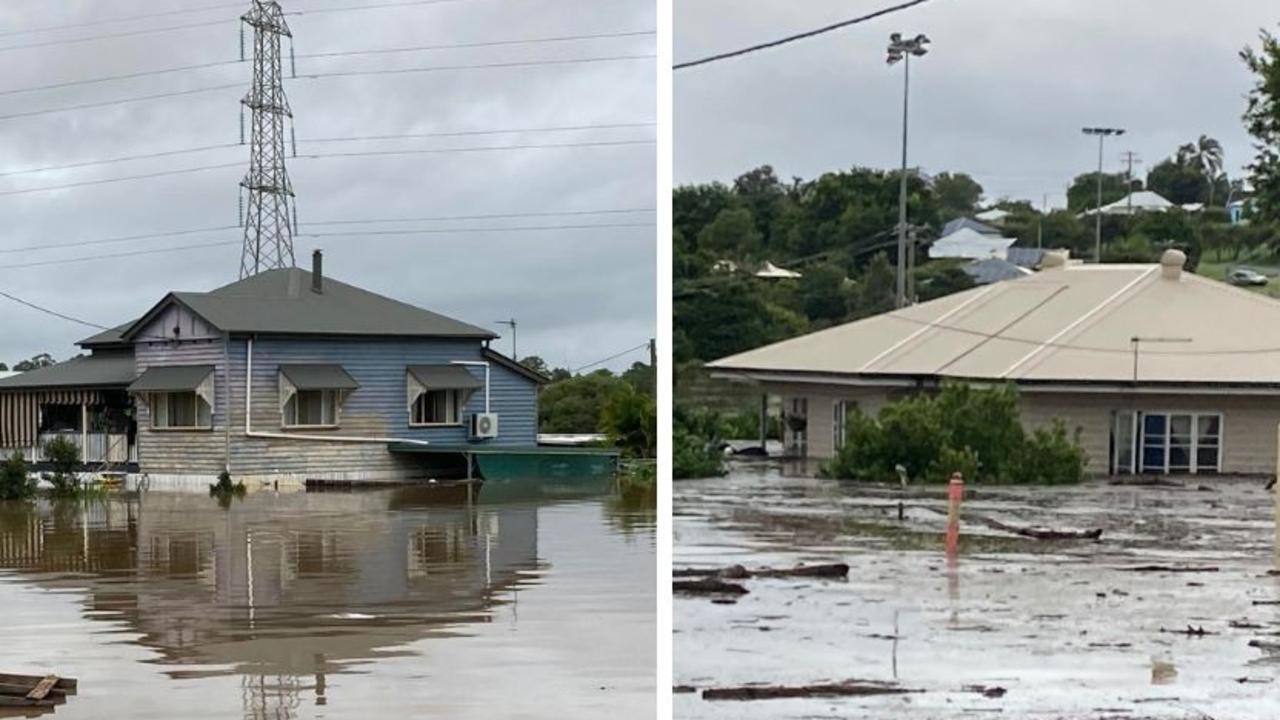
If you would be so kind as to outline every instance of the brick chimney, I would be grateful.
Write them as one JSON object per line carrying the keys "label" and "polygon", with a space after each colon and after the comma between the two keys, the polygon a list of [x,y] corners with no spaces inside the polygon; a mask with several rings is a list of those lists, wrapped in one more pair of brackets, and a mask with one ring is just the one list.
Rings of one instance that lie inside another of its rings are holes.
{"label": "brick chimney", "polygon": [[313,252],[312,265],[312,292],[319,294],[323,294],[323,252],[318,249]]}

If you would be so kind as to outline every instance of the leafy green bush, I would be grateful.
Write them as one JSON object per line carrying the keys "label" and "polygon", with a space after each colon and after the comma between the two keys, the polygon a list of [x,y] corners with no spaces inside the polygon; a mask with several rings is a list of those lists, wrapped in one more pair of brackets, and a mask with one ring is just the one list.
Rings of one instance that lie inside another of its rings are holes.
{"label": "leafy green bush", "polygon": [[52,485],[52,493],[56,496],[76,495],[80,489],[80,479],[77,471],[81,463],[80,447],[66,437],[58,436],[44,444],[43,453],[52,470],[43,474],[43,479]]}
{"label": "leafy green bush", "polygon": [[989,389],[977,389],[965,383],[948,383],[935,395],[916,394],[885,407],[875,420],[856,411],[846,419],[846,442],[835,458],[822,469],[826,476],[873,481],[891,481],[897,479],[896,466],[903,465],[912,479],[928,482],[946,482],[953,472],[960,472],[968,480],[1013,483],[1076,483],[1084,477],[1085,455],[1061,422],[1028,433],[1022,428],[1016,388],[1011,385]]}
{"label": "leafy green bush", "polygon": [[0,462],[0,500],[16,500],[29,498],[35,493],[36,483],[29,471],[29,466],[21,452],[15,450],[9,457]]}
{"label": "leafy green bush", "polygon": [[717,413],[705,410],[676,409],[673,420],[673,478],[680,479],[720,476],[724,474],[720,430],[721,420]]}
{"label": "leafy green bush", "polygon": [[656,507],[657,495],[657,467],[654,461],[625,462],[618,478],[618,486],[621,499],[630,506],[637,506],[649,508]]}
{"label": "leafy green bush", "polygon": [[653,396],[636,390],[630,385],[624,384],[607,399],[601,411],[601,426],[616,448],[621,448],[625,456],[635,458],[656,456],[657,416],[656,402]]}

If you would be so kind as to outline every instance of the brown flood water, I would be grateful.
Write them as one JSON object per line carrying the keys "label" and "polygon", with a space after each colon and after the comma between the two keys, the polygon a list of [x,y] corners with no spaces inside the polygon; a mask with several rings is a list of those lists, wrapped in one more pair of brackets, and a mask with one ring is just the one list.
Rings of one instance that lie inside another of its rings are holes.
{"label": "brown flood water", "polygon": [[[749,593],[722,605],[700,596],[677,596],[674,607],[675,684],[694,689],[674,697],[675,716],[702,720],[873,717],[925,720],[956,717],[999,717],[1042,720],[1180,720],[1194,718],[1269,720],[1280,717],[1280,533],[1276,528],[1276,497],[1258,481],[1190,477],[1177,487],[1125,487],[1093,482],[1073,487],[972,487],[967,498],[958,562],[953,566],[944,559],[945,487],[912,487],[899,523],[896,489],[786,475],[776,464],[740,463],[725,478],[677,482],[673,494],[675,567],[790,567],[802,563],[845,562],[851,567],[848,579],[747,579]],[[805,685],[846,680],[897,683],[918,693],[897,696],[791,699],[738,702],[703,700],[700,690],[756,684]],[[1032,541],[971,521],[978,515],[1012,525],[1103,530],[1102,541]],[[1140,566],[1214,568],[1212,572],[1133,571]],[[975,686],[1004,688],[1004,696],[986,697]],[[1206,635],[1183,635],[1189,625]]]}
{"label": "brown flood water", "polygon": [[257,493],[222,508],[216,500],[196,494],[153,492],[79,503],[0,503],[0,671],[78,677],[81,690],[49,718],[492,718],[652,718],[655,711],[655,546],[653,514],[622,510],[612,498],[443,505],[421,490],[398,489],[351,493]]}

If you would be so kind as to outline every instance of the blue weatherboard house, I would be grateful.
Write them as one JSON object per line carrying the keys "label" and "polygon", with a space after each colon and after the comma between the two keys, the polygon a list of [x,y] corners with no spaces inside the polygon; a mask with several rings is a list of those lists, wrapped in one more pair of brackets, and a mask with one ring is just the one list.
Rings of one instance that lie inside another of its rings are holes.
{"label": "blue weatherboard house", "polygon": [[39,464],[48,441],[59,435],[79,445],[86,468],[143,474],[153,482],[208,482],[226,470],[237,480],[275,482],[362,482],[472,475],[475,457],[536,451],[538,387],[548,379],[490,348],[493,332],[326,278],[318,251],[310,273],[296,268],[268,271],[206,293],[171,292],[135,321],[80,341],[88,356],[0,380],[0,451],[19,450]]}

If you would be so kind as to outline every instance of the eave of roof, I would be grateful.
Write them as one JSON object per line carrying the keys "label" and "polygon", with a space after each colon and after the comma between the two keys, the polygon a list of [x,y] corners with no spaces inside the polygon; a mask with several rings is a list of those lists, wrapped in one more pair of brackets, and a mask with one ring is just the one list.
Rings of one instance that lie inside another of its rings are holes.
{"label": "eave of roof", "polygon": [[485,348],[482,352],[483,357],[514,372],[527,378],[540,385],[551,383],[551,378],[529,368],[509,357],[490,348]]}
{"label": "eave of roof", "polygon": [[133,353],[112,353],[76,358],[44,368],[24,372],[0,380],[0,391],[78,388],[91,389],[111,389],[127,387],[134,379],[136,372]]}

